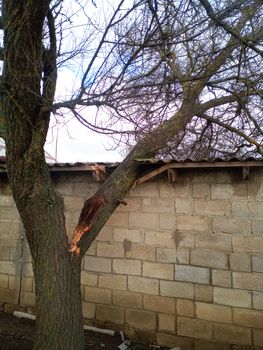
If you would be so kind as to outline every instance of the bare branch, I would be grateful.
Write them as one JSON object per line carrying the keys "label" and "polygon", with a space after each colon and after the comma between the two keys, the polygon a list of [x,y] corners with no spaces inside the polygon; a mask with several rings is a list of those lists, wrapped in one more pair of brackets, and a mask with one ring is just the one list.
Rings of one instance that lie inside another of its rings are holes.
{"label": "bare branch", "polygon": [[[244,37],[238,32],[234,29],[233,29],[218,16],[215,14],[213,9],[211,5],[208,0],[199,0],[205,9],[209,18],[226,30],[226,31],[239,41],[239,42],[248,47],[257,53],[262,57],[263,57],[263,51],[259,49],[252,43]],[[261,1],[257,2],[260,6],[261,2]]]}

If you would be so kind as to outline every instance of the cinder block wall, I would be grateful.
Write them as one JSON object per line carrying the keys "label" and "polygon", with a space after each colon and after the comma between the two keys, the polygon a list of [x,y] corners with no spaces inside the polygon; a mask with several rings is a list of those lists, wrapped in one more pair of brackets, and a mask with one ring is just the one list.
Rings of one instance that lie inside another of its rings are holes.
{"label": "cinder block wall", "polygon": [[[249,181],[243,183],[240,169],[195,170],[181,170],[176,184],[170,186],[164,176],[136,187],[127,198],[128,205],[119,207],[84,257],[82,277],[83,313],[88,323],[123,330],[129,335],[170,346],[181,346],[182,350],[231,349],[230,344],[247,345],[246,349],[263,349],[263,170],[253,168]],[[29,312],[34,312],[34,285],[31,260],[20,219],[11,196],[6,177],[2,174],[0,178],[0,302],[6,311],[26,307]],[[64,196],[68,231],[72,233],[85,199],[91,196],[99,186],[90,175],[57,173],[53,180],[57,189]]]}

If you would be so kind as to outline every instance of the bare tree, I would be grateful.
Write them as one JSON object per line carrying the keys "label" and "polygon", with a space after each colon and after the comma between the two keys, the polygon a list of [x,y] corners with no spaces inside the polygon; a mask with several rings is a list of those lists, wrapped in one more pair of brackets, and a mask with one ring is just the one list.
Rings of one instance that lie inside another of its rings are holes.
{"label": "bare tree", "polygon": [[[84,343],[80,288],[80,269],[83,256],[106,222],[132,186],[139,173],[138,159],[168,154],[176,148],[182,155],[186,148],[202,155],[206,152],[215,156],[224,152],[244,155],[251,148],[262,155],[262,72],[260,68],[262,64],[262,28],[260,20],[263,8],[261,1],[226,1],[214,2],[212,12],[206,1],[139,0],[129,1],[121,0],[105,19],[103,29],[95,18],[86,17],[85,39],[79,41],[75,36],[74,19],[66,9],[67,3],[61,0],[22,1],[2,0],[2,25],[4,32],[4,48],[1,52],[4,62],[1,90],[3,112],[0,119],[0,125],[6,144],[9,182],[23,223],[32,256],[36,287],[37,323],[35,349],[84,349]],[[66,233],[63,200],[53,187],[43,151],[51,113],[61,117],[66,109],[83,124],[96,131],[127,137],[134,146],[124,160],[93,197],[87,200],[80,215],[80,219],[70,242]],[[78,64],[80,70],[75,70],[80,79],[80,85],[68,99],[55,98],[57,72],[64,65],[70,65],[71,59]],[[85,117],[85,108],[89,106],[95,106],[104,112],[104,120],[99,116],[90,120]],[[78,9],[74,14],[85,13],[93,6],[92,2],[77,0]],[[64,47],[68,37],[75,45]],[[95,46],[95,39],[100,42]]]}

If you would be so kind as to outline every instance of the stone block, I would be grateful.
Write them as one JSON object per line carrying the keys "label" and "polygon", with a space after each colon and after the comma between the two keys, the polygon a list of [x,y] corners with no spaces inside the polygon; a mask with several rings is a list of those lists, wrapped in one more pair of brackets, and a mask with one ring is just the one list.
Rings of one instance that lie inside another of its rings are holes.
{"label": "stone block", "polygon": [[84,269],[88,271],[101,272],[111,272],[111,266],[112,262],[110,258],[106,258],[89,256],[85,256],[84,261]]}
{"label": "stone block", "polygon": [[170,184],[167,182],[162,182],[160,185],[160,197],[164,197],[183,198],[191,198],[192,196],[192,185],[193,184],[181,181],[178,179],[179,181],[178,182],[174,184]]}
{"label": "stone block", "polygon": [[243,183],[241,182],[234,182],[233,185],[233,194],[234,198],[237,197],[241,197],[242,200],[242,197],[247,197],[248,193],[247,185],[244,181]]}
{"label": "stone block", "polygon": [[194,340],[190,338],[184,337],[179,336],[166,333],[160,333],[162,332],[158,333],[157,334],[157,343],[161,346],[174,347],[176,346],[182,349],[183,350],[194,350]]}
{"label": "stone block", "polygon": [[153,311],[158,313],[175,314],[175,300],[172,298],[165,297],[152,295],[144,295],[143,301],[144,309],[146,310]]}
{"label": "stone block", "polygon": [[[25,291],[32,292],[33,290],[33,278],[31,277],[23,277],[22,280],[22,289]],[[16,288],[19,284],[19,277],[17,276],[9,276],[9,285],[11,289],[16,289]],[[11,280],[12,278],[12,282]]]}
{"label": "stone block", "polygon": [[124,257],[124,251],[123,244],[118,242],[111,242],[113,243],[107,242],[97,242],[97,256],[108,257]]}
{"label": "stone block", "polygon": [[232,247],[231,236],[227,234],[205,234],[201,233],[203,234],[197,234],[195,237],[195,244],[196,248],[205,249],[210,249],[227,251],[231,251]]}
{"label": "stone block", "polygon": [[16,290],[12,290],[3,288],[0,288],[0,302],[3,303],[7,303],[16,304],[16,299],[17,301],[16,294]]}
{"label": "stone block", "polygon": [[91,178],[88,178],[86,175],[86,178],[79,179],[75,178],[74,181],[73,191],[74,195],[79,196],[84,196],[85,198],[86,199],[91,198],[96,192],[98,188],[98,183],[91,181]]}
{"label": "stone block", "polygon": [[127,205],[122,205],[120,204],[116,210],[118,211],[127,212],[140,212],[142,209],[142,201],[141,197],[133,197],[129,196],[129,197],[124,199],[127,203]]}
{"label": "stone block", "polygon": [[99,276],[99,287],[104,288],[120,290],[126,290],[127,288],[127,276],[123,275],[105,274]]}
{"label": "stone block", "polygon": [[208,184],[210,183],[215,184],[213,183],[220,184],[231,184],[233,180],[231,175],[230,172],[223,169],[195,169],[195,171],[193,175],[193,182],[196,183],[203,183]]}
{"label": "stone block", "polygon": [[36,304],[36,300],[35,293],[24,291],[22,291],[21,296],[21,304],[27,306],[35,306]]}
{"label": "stone block", "polygon": [[252,264],[252,271],[259,272],[263,272],[263,254],[254,254],[251,256]]}
{"label": "stone block", "polygon": [[159,314],[158,317],[158,331],[163,331],[173,333],[175,332],[176,325],[176,321],[175,316],[171,315],[163,314]]}
{"label": "stone block", "polygon": [[131,228],[133,227],[153,229],[158,227],[159,223],[159,219],[158,214],[154,213],[142,213],[138,212],[140,213],[129,213],[129,225]]}
{"label": "stone block", "polygon": [[195,234],[192,232],[181,232],[177,230],[175,231],[174,232],[174,236],[173,234],[176,243],[176,247],[179,248],[194,248],[194,238]]}
{"label": "stone block", "polygon": [[113,271],[114,273],[132,275],[141,275],[141,263],[139,260],[125,259],[114,259],[113,262]]}
{"label": "stone block", "polygon": [[98,288],[94,287],[85,287],[85,289],[84,300],[88,302],[94,303],[111,304],[111,291],[107,289]]}
{"label": "stone block", "polygon": [[98,241],[102,241],[111,242],[115,239],[113,239],[114,229],[113,227],[107,226],[107,223],[102,229],[96,239]]}
{"label": "stone block", "polygon": [[10,260],[10,249],[9,247],[1,246],[0,247],[0,261],[6,261]]}
{"label": "stone block", "polygon": [[[65,212],[66,221],[67,225],[67,229],[73,227],[73,228],[72,235],[74,230],[74,229],[77,224],[79,220],[80,213],[79,211],[75,211],[69,210]],[[66,231],[70,234],[72,233],[70,231]]]}
{"label": "stone block", "polygon": [[6,274],[0,274],[0,288],[8,288],[8,275]]}
{"label": "stone block", "polygon": [[190,300],[181,299],[177,299],[176,304],[176,313],[181,316],[190,317],[194,317],[195,315],[195,309],[194,302]]}
{"label": "stone block", "polygon": [[159,293],[159,282],[157,279],[140,277],[132,276],[128,276],[128,289],[131,291],[148,294],[154,295],[158,295]]}
{"label": "stone block", "polygon": [[1,261],[0,266],[0,273],[3,274],[15,275],[16,273],[16,267],[14,262],[12,261]]}
{"label": "stone block", "polygon": [[178,298],[193,299],[194,293],[194,288],[192,283],[177,282],[165,281],[160,281],[160,294],[163,296],[173,297]]}
{"label": "stone block", "polygon": [[118,227],[128,228],[129,222],[129,216],[128,212],[114,212],[111,216],[107,222],[107,225],[111,226]]}
{"label": "stone block", "polygon": [[189,249],[185,248],[177,248],[179,249],[173,248],[157,248],[157,260],[158,262],[171,263],[185,264],[189,264]]}
{"label": "stone block", "polygon": [[15,204],[12,196],[3,194],[1,192],[0,201],[0,207],[10,207],[15,206]]}
{"label": "stone block", "polygon": [[256,292],[252,292],[253,308],[259,310],[263,310],[263,292],[255,291]]}
{"label": "stone block", "polygon": [[55,183],[55,187],[56,191],[57,191],[62,195],[69,196],[73,194],[73,183],[71,182],[64,182],[60,181]]}
{"label": "stone block", "polygon": [[250,255],[245,253],[232,253],[234,254],[230,254],[230,266],[231,270],[236,271],[242,271],[247,272],[251,271],[251,268]]}
{"label": "stone block", "polygon": [[178,216],[177,219],[177,228],[180,232],[180,230],[184,231],[201,232],[209,232],[210,230],[210,218],[202,216],[191,216],[185,215],[183,216]]}
{"label": "stone block", "polygon": [[226,323],[232,323],[232,312],[231,307],[219,305],[212,304],[208,303],[197,302],[195,303],[196,309],[196,317],[199,319],[205,320],[213,322]]}
{"label": "stone block", "polygon": [[106,322],[110,322],[121,325],[124,324],[124,309],[120,307],[105,305],[97,305],[96,308],[96,319],[102,321]]}
{"label": "stone block", "polygon": [[262,237],[263,233],[263,219],[253,219],[251,223],[251,228],[252,234],[257,235],[261,235]]}
{"label": "stone block", "polygon": [[234,308],[233,311],[233,323],[243,326],[255,328],[262,328],[263,320],[263,312],[254,310],[246,309]]}
{"label": "stone block", "polygon": [[161,213],[159,215],[159,219],[160,223],[159,223],[161,231],[162,230],[172,230],[176,229],[176,218],[175,214],[169,213]]}
{"label": "stone block", "polygon": [[263,249],[263,237],[247,236],[233,236],[232,238],[233,246],[233,250],[237,252],[256,253],[262,253]]}
{"label": "stone block", "polygon": [[95,241],[94,240],[88,249],[86,253],[86,255],[92,255],[92,256],[96,255],[97,249],[97,242]]}
{"label": "stone block", "polygon": [[175,247],[175,240],[172,231],[147,231],[145,235],[145,243],[149,245],[155,246],[174,247]]}
{"label": "stone block", "polygon": [[113,304],[119,306],[121,306],[127,308],[134,308],[141,309],[142,307],[142,299],[143,295],[141,294],[128,291],[117,291],[113,290]]}
{"label": "stone block", "polygon": [[226,254],[222,252],[218,252],[214,250],[194,250],[191,252],[190,263],[191,265],[195,265],[200,266],[209,267],[221,269],[227,269],[228,267],[228,259],[227,254]]}
{"label": "stone block", "polygon": [[79,212],[80,215],[80,212],[83,207],[84,203],[84,199],[83,197],[69,196],[64,196],[64,206],[66,211],[71,210],[75,210]]}
{"label": "stone block", "polygon": [[[18,275],[8,275],[8,288],[11,289],[15,289],[19,288],[20,283],[20,279]],[[23,276],[22,281],[22,283],[24,283],[23,280],[26,280],[31,279],[32,282],[32,278],[31,277],[27,277]],[[25,284],[26,286],[26,283]]]}
{"label": "stone block", "polygon": [[81,274],[81,284],[87,286],[97,286],[97,282],[98,278],[97,274],[91,273],[85,272],[87,271],[82,271]]}
{"label": "stone block", "polygon": [[210,199],[211,193],[210,188],[210,184],[200,183],[194,183],[193,186],[193,198],[208,199]]}
{"label": "stone block", "polygon": [[149,277],[168,280],[173,280],[174,272],[174,264],[160,263],[144,262],[143,265],[143,271],[142,275],[145,277]]}
{"label": "stone block", "polygon": [[207,268],[193,266],[181,265],[175,265],[175,280],[180,281],[197,283],[204,284],[209,284],[210,282],[210,270]]}
{"label": "stone block", "polygon": [[156,314],[152,312],[139,310],[131,309],[126,309],[125,317],[125,321],[128,325],[138,329],[145,329],[155,331],[156,329],[157,322],[156,321]]}
{"label": "stone block", "polygon": [[234,307],[249,308],[251,307],[251,292],[242,290],[216,287],[214,289],[214,302],[217,304],[232,306]]}
{"label": "stone block", "polygon": [[16,207],[15,206],[13,207],[2,207],[1,210],[1,216],[0,216],[2,220],[12,221],[16,221],[17,222],[21,221],[20,215]]}
{"label": "stone block", "polygon": [[231,271],[223,270],[212,270],[212,284],[216,286],[231,288],[232,282],[232,278]]}
{"label": "stone block", "polygon": [[166,198],[172,197],[176,197],[176,186],[173,182],[173,185],[166,181],[160,181],[159,183],[159,187],[160,197],[168,197]]}
{"label": "stone block", "polygon": [[155,261],[155,248],[150,246],[151,245],[137,244],[133,244],[133,243],[128,246],[124,244],[124,246],[126,257],[129,258],[141,260]]}
{"label": "stone block", "polygon": [[8,183],[7,176],[6,174],[1,174],[0,183],[0,191],[2,195],[11,195],[11,191],[10,187]]}
{"label": "stone block", "polygon": [[87,319],[94,319],[95,317],[95,304],[93,303],[82,302],[82,307],[83,317]]}
{"label": "stone block", "polygon": [[259,182],[249,182],[247,183],[248,191],[248,196],[250,201],[261,201],[262,203],[263,195],[263,191],[262,180]]}
{"label": "stone block", "polygon": [[182,335],[182,336],[205,339],[212,339],[213,332],[212,323],[207,321],[196,319],[182,317],[178,317],[177,324],[177,329],[178,335]]}
{"label": "stone block", "polygon": [[158,183],[155,181],[148,181],[150,182],[145,182],[137,186],[130,191],[130,196],[149,197],[153,197],[155,198],[159,196],[159,190]]}
{"label": "stone block", "polygon": [[142,198],[142,211],[147,213],[174,213],[174,199],[172,198],[165,198],[151,197],[149,198],[145,197],[147,198]]}
{"label": "stone block", "polygon": [[247,328],[231,325],[227,325],[216,323],[214,325],[214,337],[216,341],[239,345],[237,344],[239,344],[243,346],[246,345],[251,345],[252,343],[252,337],[251,330]]}
{"label": "stone block", "polygon": [[250,234],[250,225],[249,220],[248,220],[244,218],[234,218],[220,217],[216,217],[215,219],[214,217],[212,224],[212,228],[213,232],[225,233],[230,234]]}
{"label": "stone block", "polygon": [[260,202],[256,202],[252,201],[254,202],[249,202],[248,204],[250,212],[252,217],[256,219],[263,219],[262,203]]}
{"label": "stone block", "polygon": [[230,214],[230,202],[225,200],[195,200],[194,203],[194,213],[198,215],[220,216],[223,215]]}
{"label": "stone block", "polygon": [[237,199],[239,200],[233,200],[231,203],[231,212],[234,218],[235,217],[241,217],[248,218],[250,217],[250,213],[248,205],[248,201],[247,200],[243,200]]}
{"label": "stone block", "polygon": [[[231,345],[229,344],[216,343],[213,341],[201,340],[197,340],[195,343],[195,350],[231,350],[233,349]],[[236,349],[236,347],[235,346],[235,350],[240,350],[238,349],[240,348]]]}
{"label": "stone block", "polygon": [[4,313],[10,314],[13,315],[14,311],[20,311],[25,312],[27,311],[27,307],[15,304],[11,304],[5,303],[3,306]]}
{"label": "stone block", "polygon": [[176,198],[175,203],[175,210],[177,214],[192,214],[193,212],[193,201],[191,199],[183,198]]}
{"label": "stone block", "polygon": [[135,230],[129,229],[114,228],[114,241],[121,242],[125,242],[123,241],[127,240],[133,243],[140,243],[142,240],[141,233],[139,230],[133,229]]}
{"label": "stone block", "polygon": [[21,233],[22,225],[20,222],[16,222],[7,220],[1,220],[0,222],[1,242],[1,246],[7,246],[16,247],[16,244],[19,238],[18,232],[19,233]]}
{"label": "stone block", "polygon": [[213,300],[213,287],[205,285],[195,285],[194,288],[194,296],[195,300],[207,302],[212,302]]}
{"label": "stone block", "polygon": [[256,346],[262,347],[263,343],[263,330],[255,329],[253,332],[253,344]]}
{"label": "stone block", "polygon": [[263,274],[261,273],[255,273],[237,272],[233,272],[233,287],[236,288],[251,290],[257,290],[262,291],[263,289]]}
{"label": "stone block", "polygon": [[231,184],[216,183],[211,185],[211,198],[214,199],[231,199],[233,196],[233,185]]}

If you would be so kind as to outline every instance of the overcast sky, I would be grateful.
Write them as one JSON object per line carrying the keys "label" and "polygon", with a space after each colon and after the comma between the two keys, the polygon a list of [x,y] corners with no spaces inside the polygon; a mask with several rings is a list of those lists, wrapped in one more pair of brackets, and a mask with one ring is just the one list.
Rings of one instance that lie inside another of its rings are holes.
{"label": "overcast sky", "polygon": [[[109,150],[113,148],[113,141],[108,137],[92,132],[75,120],[71,120],[64,123],[63,116],[59,116],[57,122],[52,120],[45,147],[46,151],[59,162],[75,162],[79,161],[84,162],[112,162],[119,161],[123,158],[120,154],[121,150]],[[68,99],[80,84],[82,66],[78,67],[78,62],[74,59],[71,65],[62,69],[64,70],[59,69],[58,76],[56,97],[60,100]],[[89,2],[89,16],[96,18],[108,18],[113,6],[119,3],[119,0],[103,0],[98,4],[97,8]],[[74,39],[82,38],[85,25],[87,20],[81,10],[77,12],[76,18],[77,22],[74,21],[74,16],[72,22],[74,32]],[[68,0],[64,2],[68,4],[69,12],[79,10],[77,3]],[[84,112],[83,116],[88,117],[90,113],[96,113],[91,108]],[[62,42],[66,49],[71,46],[71,42],[66,40]]]}

